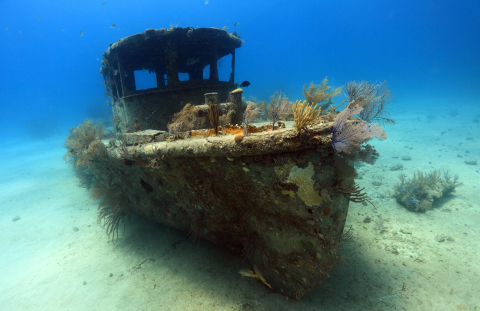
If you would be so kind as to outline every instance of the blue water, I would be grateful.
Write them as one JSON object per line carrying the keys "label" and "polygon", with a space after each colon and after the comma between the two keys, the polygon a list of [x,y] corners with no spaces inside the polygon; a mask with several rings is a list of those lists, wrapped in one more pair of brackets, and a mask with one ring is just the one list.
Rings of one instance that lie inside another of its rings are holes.
{"label": "blue water", "polygon": [[[464,158],[480,158],[480,126],[472,121],[480,112],[480,1],[346,0],[328,1],[242,0],[98,1],[0,0],[0,130],[2,161],[0,185],[13,187],[0,193],[0,266],[11,274],[0,282],[0,293],[7,288],[10,296],[0,299],[0,306],[9,306],[10,310],[26,310],[45,302],[39,297],[32,298],[37,289],[28,277],[15,275],[34,262],[61,267],[64,254],[60,252],[37,261],[37,255],[29,252],[17,260],[12,247],[17,246],[20,253],[24,241],[35,241],[36,234],[46,246],[73,242],[53,240],[64,234],[49,231],[49,219],[55,216],[70,227],[78,226],[84,231],[96,224],[96,203],[88,200],[88,195],[77,187],[75,178],[61,158],[65,151],[62,145],[69,128],[82,123],[84,119],[110,119],[112,109],[106,104],[104,81],[100,73],[102,54],[112,42],[151,28],[190,27],[214,27],[237,33],[244,42],[236,52],[236,82],[251,81],[244,91],[246,99],[266,100],[278,90],[292,100],[303,99],[302,88],[314,81],[317,85],[327,76],[331,86],[339,87],[352,80],[377,82],[387,81],[393,99],[390,116],[398,121],[395,127],[386,127],[387,142],[375,142],[382,156],[376,166],[360,169],[365,176],[359,183],[379,203],[379,213],[359,206],[347,217],[358,233],[367,227],[363,218],[386,219],[386,227],[411,229],[413,235],[390,233],[395,245],[398,236],[406,237],[392,266],[388,258],[369,249],[361,249],[362,255],[356,253],[360,247],[376,242],[383,250],[387,248],[369,226],[368,239],[347,248],[346,254],[354,260],[350,266],[332,275],[333,293],[320,288],[305,299],[306,308],[276,296],[267,302],[271,310],[320,310],[325,302],[332,311],[348,303],[346,310],[353,310],[357,302],[368,303],[371,309],[391,310],[400,301],[406,302],[398,309],[416,310],[473,308],[478,305],[478,256],[480,233],[477,228],[480,218],[478,203],[479,165],[465,165]],[[452,201],[426,215],[412,216],[390,198],[388,192],[397,182],[398,172],[390,172],[389,166],[403,163],[405,173],[411,174],[414,170],[447,169],[459,174],[464,184]],[[242,306],[244,298],[230,298],[236,287],[221,281],[230,274],[213,270],[218,263],[206,263],[209,259],[222,257],[207,256],[210,247],[193,247],[182,255],[186,264],[194,253],[206,255],[200,266],[189,266],[185,279],[195,275],[202,280],[194,284],[201,288],[203,279],[209,286],[209,292],[194,296],[212,299],[200,310],[223,310],[220,306]],[[46,209],[37,225],[28,223],[25,228],[35,233],[18,236],[12,224],[20,224],[42,208]],[[439,244],[431,237],[416,236],[415,228],[431,228],[431,235],[448,234],[455,238],[455,244]],[[48,304],[38,309],[72,309],[69,295],[59,299],[59,305]],[[176,286],[174,298],[165,298],[171,307],[182,300],[185,283]],[[179,280],[175,259],[162,284]],[[28,283],[33,287],[23,292],[23,305],[18,307],[15,291]],[[266,292],[244,282],[245,297]],[[84,227],[68,222],[71,218],[84,214]],[[89,253],[94,259],[104,246],[89,238],[99,248]],[[38,286],[52,286],[52,295],[56,290],[50,277]],[[177,236],[162,231],[174,245]],[[238,276],[228,262],[223,261],[224,268]],[[265,296],[248,299],[252,307]],[[138,249],[122,250],[123,254],[137,254]],[[405,297],[417,290],[415,298],[408,302]],[[412,161],[402,161],[401,156],[412,154]],[[195,303],[178,309],[196,310]],[[84,294],[75,293],[78,307]],[[120,305],[110,305],[105,309],[122,310]],[[150,85],[139,76],[139,85],[146,87]],[[69,279],[57,286],[69,289]],[[382,186],[374,188],[370,182],[382,181]],[[28,265],[13,265],[28,258]],[[23,217],[17,223],[10,220],[17,215]],[[131,267],[139,264],[133,260],[124,265]],[[401,290],[403,281],[407,283],[407,291]],[[138,284],[136,279],[130,285],[132,289]],[[120,289],[115,297],[125,296]],[[165,244],[164,248],[169,252],[172,246]],[[441,249],[429,253],[433,246]],[[84,281],[82,274],[75,282]],[[9,280],[22,280],[18,285]],[[10,238],[2,238],[7,231]]]}
{"label": "blue water", "polygon": [[[236,81],[250,80],[251,84],[244,95],[266,100],[273,92],[280,90],[291,99],[301,99],[303,85],[314,81],[319,84],[326,75],[333,86],[340,86],[351,80],[388,81],[397,108],[409,109],[410,105],[442,105],[468,103],[480,97],[480,39],[480,4],[476,1],[327,1],[228,1],[224,0],[200,1],[124,1],[83,1],[20,1],[0,2],[1,39],[0,60],[0,103],[2,110],[0,117],[0,133],[11,135],[28,135],[32,131],[26,123],[32,120],[40,127],[47,124],[50,128],[41,130],[47,137],[53,128],[65,135],[68,128],[79,123],[85,118],[104,114],[109,108],[105,105],[104,88],[98,82],[103,80],[99,72],[102,52],[119,39],[152,28],[167,28],[171,25],[201,27],[227,27],[230,32],[236,31],[245,42],[237,52]],[[113,23],[119,27],[109,28]]]}

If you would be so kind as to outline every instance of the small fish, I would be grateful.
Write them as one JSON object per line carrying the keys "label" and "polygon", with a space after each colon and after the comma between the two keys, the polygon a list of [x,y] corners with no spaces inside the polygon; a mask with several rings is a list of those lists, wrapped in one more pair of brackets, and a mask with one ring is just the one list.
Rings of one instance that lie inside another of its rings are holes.
{"label": "small fish", "polygon": [[65,29],[64,28],[60,31],[64,31]]}
{"label": "small fish", "polygon": [[257,266],[255,264],[254,266],[254,270],[256,274],[257,277],[266,285],[271,289],[272,289],[271,285],[267,283],[261,272]]}
{"label": "small fish", "polygon": [[40,18],[40,16],[36,16],[38,17],[35,19],[39,20]]}
{"label": "small fish", "polygon": [[238,22],[234,24],[234,27],[238,25],[239,23]]}
{"label": "small fish", "polygon": [[102,7],[103,6],[107,3],[102,3]]}
{"label": "small fish", "polygon": [[187,60],[187,65],[193,65],[199,62],[199,58],[196,59],[190,58]]}
{"label": "small fish", "polygon": [[208,4],[209,1],[205,1],[205,4]]}
{"label": "small fish", "polygon": [[248,81],[244,81],[238,86],[243,87],[248,87],[251,83]]}
{"label": "small fish", "polygon": [[83,30],[81,30],[80,33],[80,37],[83,37]]}
{"label": "small fish", "polygon": [[413,202],[415,203],[419,203],[418,199],[417,201]]}
{"label": "small fish", "polygon": [[108,28],[115,28],[118,26],[114,24],[113,24]]}
{"label": "small fish", "polygon": [[331,98],[327,100],[323,100],[317,103],[321,109],[321,111],[325,111],[331,104],[335,104],[334,103]]}
{"label": "small fish", "polygon": [[24,34],[24,32],[22,31],[18,31],[22,34]]}
{"label": "small fish", "polygon": [[256,274],[251,270],[247,269],[242,269],[238,272],[241,274],[242,274],[242,279],[243,277],[244,276],[256,278],[258,278]]}
{"label": "small fish", "polygon": [[10,28],[5,28],[6,31],[10,30],[8,29]]}
{"label": "small fish", "polygon": [[405,191],[404,188],[401,188],[402,191]]}

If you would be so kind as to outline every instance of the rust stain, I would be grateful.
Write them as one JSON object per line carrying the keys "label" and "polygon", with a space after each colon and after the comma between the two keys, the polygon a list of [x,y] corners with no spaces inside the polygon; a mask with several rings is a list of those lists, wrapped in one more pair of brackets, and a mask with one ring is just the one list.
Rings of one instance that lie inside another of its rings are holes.
{"label": "rust stain", "polygon": [[323,210],[323,214],[325,217],[329,216],[329,215],[331,211],[330,207],[328,206]]}
{"label": "rust stain", "polygon": [[[226,135],[230,135],[242,133],[245,131],[242,127],[237,127],[229,125],[224,126],[226,127],[219,127],[219,131],[222,131],[226,133]],[[215,132],[213,128],[206,131],[191,131],[191,136],[194,137],[202,136],[205,137],[210,136],[214,136]],[[263,128],[261,127],[252,126],[248,126],[248,133],[254,133],[263,132]]]}

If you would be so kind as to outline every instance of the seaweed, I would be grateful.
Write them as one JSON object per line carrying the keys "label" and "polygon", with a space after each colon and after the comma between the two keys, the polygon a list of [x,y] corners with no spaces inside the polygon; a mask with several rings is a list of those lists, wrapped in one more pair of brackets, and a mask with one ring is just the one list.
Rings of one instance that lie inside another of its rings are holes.
{"label": "seaweed", "polygon": [[78,186],[90,190],[95,183],[97,183],[97,179],[95,175],[91,170],[84,168],[76,168],[75,170],[74,168],[74,173],[75,177],[79,180],[79,182]]}
{"label": "seaweed", "polygon": [[103,128],[100,121],[95,126],[92,121],[84,120],[84,122],[75,128],[70,129],[70,135],[65,140],[65,146],[68,150],[63,159],[68,162],[70,161],[76,168],[90,167],[91,163],[99,157],[106,157],[106,146],[100,141],[103,137]]}
{"label": "seaweed", "polygon": [[187,131],[197,129],[197,109],[193,104],[187,103],[182,109],[182,110],[174,114],[172,121],[168,126],[169,131],[173,130],[172,129],[181,127],[183,131]]}
{"label": "seaweed", "polygon": [[122,195],[122,192],[116,192],[111,189],[108,189],[103,186],[98,184],[97,187],[92,190],[90,195],[90,199],[102,199],[98,206],[99,214],[97,218],[97,223],[106,229],[107,236],[112,238],[112,243],[116,237],[118,241],[118,230],[121,222],[123,222],[125,232],[125,218],[130,220],[132,213],[129,205],[129,201],[127,196]]}
{"label": "seaweed", "polygon": [[[123,194],[125,191],[121,180],[106,180],[102,173],[106,167],[107,147],[100,141],[103,137],[103,128],[100,122],[96,125],[91,121],[86,120],[76,128],[70,129],[70,134],[65,141],[65,146],[68,150],[63,159],[74,167],[74,173],[80,182],[79,186],[89,189],[92,189],[90,195],[90,199],[102,199],[98,206],[99,212],[97,220],[100,225],[104,221],[102,226],[106,228],[107,235],[113,239],[118,236],[118,229],[121,222],[125,217],[130,218],[131,212],[128,197]],[[123,139],[119,147],[119,151],[124,161],[129,155],[125,139]],[[120,160],[112,165],[120,166],[122,162]]]}

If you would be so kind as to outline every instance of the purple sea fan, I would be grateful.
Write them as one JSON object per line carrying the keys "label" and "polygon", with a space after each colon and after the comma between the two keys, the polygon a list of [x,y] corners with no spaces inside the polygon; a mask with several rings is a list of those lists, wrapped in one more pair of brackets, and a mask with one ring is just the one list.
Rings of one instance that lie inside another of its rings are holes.
{"label": "purple sea fan", "polygon": [[355,115],[359,114],[363,108],[358,105],[353,106],[356,101],[352,101],[337,117],[334,123],[332,133],[332,145],[334,148],[337,155],[342,152],[351,156],[355,157],[360,149],[360,145],[375,137],[381,139],[386,139],[385,130],[378,124],[370,124],[362,120],[358,120],[357,123],[353,123],[347,124],[347,120]]}

